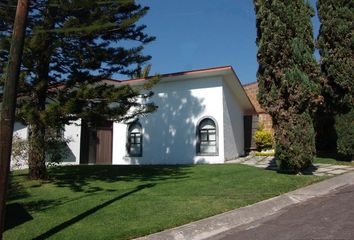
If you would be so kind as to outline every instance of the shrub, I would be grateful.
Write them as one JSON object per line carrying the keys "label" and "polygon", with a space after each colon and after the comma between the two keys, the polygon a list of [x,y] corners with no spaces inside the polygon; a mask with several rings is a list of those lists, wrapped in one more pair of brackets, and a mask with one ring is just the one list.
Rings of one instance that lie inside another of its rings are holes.
{"label": "shrub", "polygon": [[15,133],[13,137],[12,144],[11,163],[11,168],[14,169],[19,169],[27,166],[28,164],[27,160],[28,160],[28,141],[22,138],[17,134]]}
{"label": "shrub", "polygon": [[258,151],[266,150],[267,149],[271,149],[273,146],[274,141],[273,140],[273,134],[269,131],[264,129],[263,125],[259,126],[257,131],[255,132],[254,137],[253,136]]}
{"label": "shrub", "polygon": [[354,109],[351,109],[351,111],[345,114],[337,115],[336,117],[335,126],[337,134],[337,149],[338,153],[342,154],[351,158],[353,158],[354,154]]}
{"label": "shrub", "polygon": [[273,151],[271,152],[257,152],[259,151],[255,152],[255,156],[265,156],[263,157],[270,156],[274,156],[275,153]]}

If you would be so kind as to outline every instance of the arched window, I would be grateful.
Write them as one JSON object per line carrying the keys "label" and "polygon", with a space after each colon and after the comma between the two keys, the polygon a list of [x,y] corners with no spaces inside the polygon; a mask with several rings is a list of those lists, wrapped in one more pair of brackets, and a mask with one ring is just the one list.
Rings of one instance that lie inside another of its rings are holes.
{"label": "arched window", "polygon": [[197,139],[198,137],[197,146],[197,153],[200,155],[217,155],[218,153],[218,135],[216,126],[215,121],[209,118],[204,118],[199,124],[197,130]]}
{"label": "arched window", "polygon": [[130,156],[141,157],[142,155],[142,128],[140,123],[138,122],[133,122],[129,127],[128,132],[127,147],[128,155]]}

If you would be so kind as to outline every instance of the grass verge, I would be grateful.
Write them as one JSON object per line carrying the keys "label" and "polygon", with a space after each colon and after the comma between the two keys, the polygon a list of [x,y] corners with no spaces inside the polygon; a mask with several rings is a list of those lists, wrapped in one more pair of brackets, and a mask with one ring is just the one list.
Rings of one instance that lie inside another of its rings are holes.
{"label": "grass verge", "polygon": [[233,164],[221,165],[167,166],[71,166],[52,168],[50,172],[52,179],[48,181],[32,181],[27,179],[25,171],[15,171],[11,177],[11,186],[8,199],[7,224],[7,229],[4,234],[4,239],[128,239],[145,235],[180,225],[250,204],[282,194],[324,179],[324,177],[287,175],[243,165]]}

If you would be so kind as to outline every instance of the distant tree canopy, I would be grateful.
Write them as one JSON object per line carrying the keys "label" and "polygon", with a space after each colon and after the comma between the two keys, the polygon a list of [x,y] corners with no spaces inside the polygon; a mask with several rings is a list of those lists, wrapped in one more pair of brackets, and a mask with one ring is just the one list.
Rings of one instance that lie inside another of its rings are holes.
{"label": "distant tree canopy", "polygon": [[281,162],[280,168],[285,171],[298,172],[311,164],[315,151],[314,139],[315,135],[310,113],[320,100],[319,69],[314,56],[314,41],[312,33],[311,17],[314,15],[314,11],[310,5],[302,0],[254,0],[257,22],[257,38],[258,52],[257,57],[259,65],[257,76],[259,87],[258,99],[263,108],[272,116],[275,138],[276,156]]}
{"label": "distant tree canopy", "polygon": [[[99,0],[95,1],[87,0],[39,0],[31,2],[28,18],[20,79],[17,118],[29,127],[29,136],[30,152],[29,157],[30,177],[35,178],[40,178],[46,175],[45,162],[45,137],[48,128],[57,128],[79,118],[85,119],[94,123],[106,119],[121,120],[153,111],[155,107],[153,103],[138,102],[137,98],[149,98],[152,93],[141,95],[138,90],[125,85],[118,88],[109,85],[97,83],[101,80],[109,78],[115,73],[119,74],[132,75],[138,72],[141,68],[151,57],[142,53],[145,44],[149,43],[155,39],[145,33],[146,26],[137,22],[148,12],[148,7],[142,7],[133,0]],[[11,33],[17,1],[13,0],[1,1],[0,10],[0,76],[2,80],[6,77],[4,73],[8,58]]]}

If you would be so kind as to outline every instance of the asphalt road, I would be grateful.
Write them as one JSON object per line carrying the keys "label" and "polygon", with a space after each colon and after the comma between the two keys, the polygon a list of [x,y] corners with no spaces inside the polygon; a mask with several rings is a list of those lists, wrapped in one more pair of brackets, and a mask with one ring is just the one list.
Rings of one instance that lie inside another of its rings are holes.
{"label": "asphalt road", "polygon": [[241,226],[215,236],[209,239],[218,240],[282,240],[308,240],[354,240],[354,185],[350,185],[339,190],[331,194],[321,197],[317,197],[300,204],[286,208],[273,215],[246,225]]}

